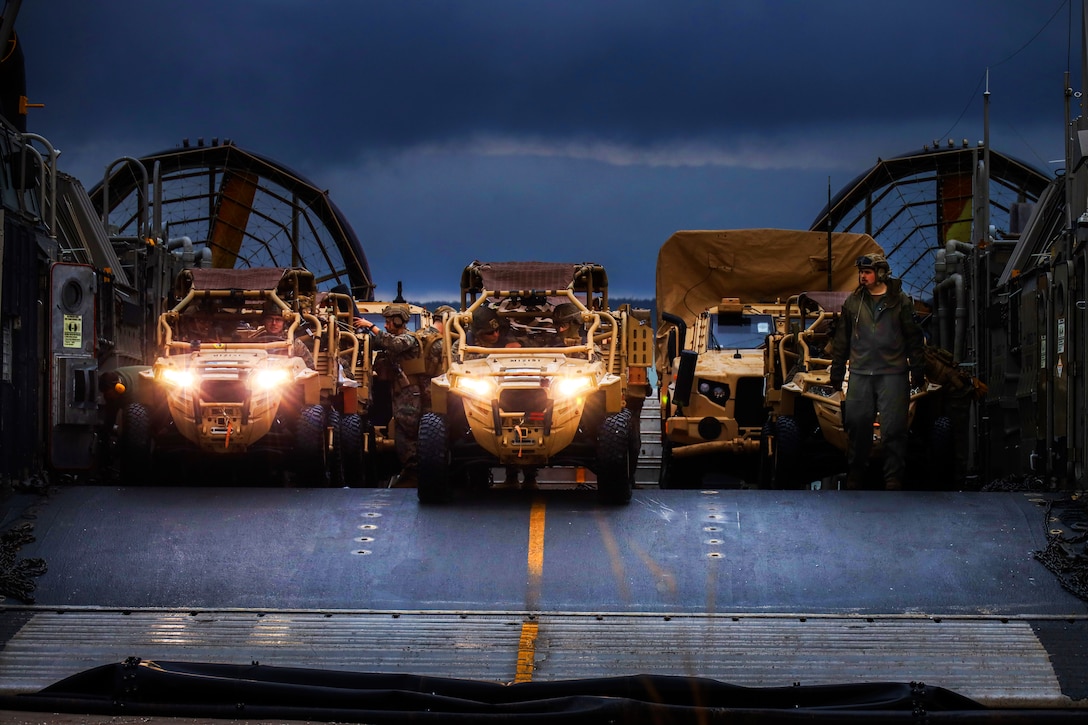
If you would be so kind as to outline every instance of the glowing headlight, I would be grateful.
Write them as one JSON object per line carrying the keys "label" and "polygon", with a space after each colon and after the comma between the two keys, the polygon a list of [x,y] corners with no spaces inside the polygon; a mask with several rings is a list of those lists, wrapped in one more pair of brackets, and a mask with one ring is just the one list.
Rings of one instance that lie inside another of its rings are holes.
{"label": "glowing headlight", "polygon": [[557,398],[567,398],[574,397],[590,389],[593,385],[593,379],[587,376],[580,376],[576,377],[567,377],[559,378],[553,383],[554,395]]}
{"label": "glowing headlight", "polygon": [[195,382],[195,377],[191,371],[172,368],[163,368],[160,374],[160,378],[165,382],[177,387],[184,388],[192,387]]}
{"label": "glowing headlight", "polygon": [[284,368],[265,368],[255,371],[253,378],[253,385],[256,389],[267,390],[281,386],[287,383],[290,378],[288,370]]}
{"label": "glowing headlight", "polygon": [[490,399],[494,397],[495,389],[495,383],[489,378],[460,376],[455,379],[453,386],[456,391],[470,396],[479,398]]}

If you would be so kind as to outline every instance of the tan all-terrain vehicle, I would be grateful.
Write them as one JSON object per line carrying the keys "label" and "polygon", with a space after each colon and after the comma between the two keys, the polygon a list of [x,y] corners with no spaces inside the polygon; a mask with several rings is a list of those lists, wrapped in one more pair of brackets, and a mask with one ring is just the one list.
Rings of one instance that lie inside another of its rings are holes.
{"label": "tan all-terrain vehicle", "polygon": [[827,233],[772,229],[676,231],[661,247],[657,260],[656,295],[659,317],[657,333],[657,369],[660,388],[662,459],[659,481],[661,488],[700,487],[706,474],[728,475],[727,485],[757,486],[759,453],[767,420],[767,371],[769,344],[790,332],[786,300],[801,291],[830,284],[834,290],[856,287],[855,260],[859,255],[881,251],[875,241],[865,234]]}
{"label": "tan all-terrain vehicle", "polygon": [[[652,363],[651,331],[647,315],[624,306],[612,312],[608,308],[606,271],[600,265],[533,262],[473,263],[463,273],[461,311],[446,323],[445,348],[449,370],[432,381],[432,412],[423,415],[420,426],[418,496],[423,503],[447,500],[456,484],[488,486],[492,467],[534,468],[556,466],[583,467],[595,473],[599,500],[611,503],[629,502],[640,445],[637,414],[647,393],[646,370]],[[551,322],[561,304],[576,324],[573,337],[561,337]],[[486,318],[500,339],[484,341],[472,322]]]}
{"label": "tan all-terrain vehicle", "polygon": [[[844,470],[848,441],[843,422],[845,392],[849,381],[849,365],[846,380],[840,390],[830,386],[831,338],[843,304],[851,291],[815,291],[798,294],[789,299],[786,310],[786,334],[778,334],[767,348],[767,400],[770,413],[763,433],[760,454],[761,478],[764,486],[782,488],[804,486],[818,481],[821,485],[837,486]],[[929,482],[940,487],[949,483],[955,472],[954,434],[951,419],[946,413],[942,384],[933,381],[946,379],[946,373],[935,358],[926,364],[926,380],[921,387],[912,387],[908,412],[911,450],[907,473],[923,473]],[[872,461],[879,460],[883,454],[879,415],[873,429]],[[879,479],[880,465],[869,465],[869,473]]]}
{"label": "tan all-terrain vehicle", "polygon": [[174,292],[178,302],[160,317],[158,331],[159,357],[142,375],[138,400],[123,409],[119,443],[123,477],[132,484],[177,468],[166,463],[171,453],[185,457],[186,462],[245,458],[247,464],[267,461],[269,474],[290,469],[301,484],[361,484],[365,443],[361,438],[370,375],[356,361],[369,359],[366,339],[354,335],[351,331],[351,299],[345,295],[318,294],[312,273],[301,269],[255,268],[251,269],[187,269],[178,276]]}

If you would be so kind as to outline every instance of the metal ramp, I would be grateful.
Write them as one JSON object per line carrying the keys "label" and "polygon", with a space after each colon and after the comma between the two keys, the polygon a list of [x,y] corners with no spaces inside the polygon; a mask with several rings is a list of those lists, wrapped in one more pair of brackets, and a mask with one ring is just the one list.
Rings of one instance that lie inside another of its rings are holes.
{"label": "metal ramp", "polygon": [[269,664],[477,679],[495,682],[539,682],[648,673],[703,677],[759,687],[841,683],[921,681],[999,707],[1083,705],[1088,692],[1085,648],[1088,605],[1067,592],[1031,555],[1046,545],[1043,497],[1023,494],[638,489],[627,507],[601,507],[590,490],[493,491],[421,508],[412,489],[124,488],[64,487],[43,496],[17,494],[4,502],[2,529],[30,522],[35,538],[18,552],[47,562],[30,605],[8,600],[0,614],[0,695],[33,692],[77,672],[134,657],[177,661]]}

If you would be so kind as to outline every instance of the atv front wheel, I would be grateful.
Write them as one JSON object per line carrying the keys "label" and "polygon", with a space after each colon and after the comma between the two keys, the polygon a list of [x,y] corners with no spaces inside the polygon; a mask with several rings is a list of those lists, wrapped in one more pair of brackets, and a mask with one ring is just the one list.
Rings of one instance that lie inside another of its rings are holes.
{"label": "atv front wheel", "polygon": [[344,481],[347,486],[363,487],[368,485],[368,478],[366,468],[367,455],[365,451],[367,433],[365,419],[358,413],[342,415],[340,425],[340,442]]}
{"label": "atv front wheel", "polygon": [[421,418],[419,426],[418,447],[417,497],[420,503],[427,504],[441,503],[450,499],[450,457],[447,419],[438,413],[425,413]]}
{"label": "atv front wheel", "polygon": [[801,435],[800,428],[796,420],[791,416],[779,415],[775,421],[773,442],[774,446],[774,487],[779,489],[796,487],[798,462],[801,446]]}
{"label": "atv front wheel", "polygon": [[131,403],[122,410],[121,426],[119,440],[119,471],[122,484],[127,486],[147,484],[152,472],[152,457],[151,412],[147,406],[139,403]]}
{"label": "atv front wheel", "polygon": [[326,411],[322,405],[306,406],[300,411],[295,433],[296,447],[296,472],[306,486],[327,486],[329,482],[329,473],[325,453]]}
{"label": "atv front wheel", "polygon": [[597,458],[597,473],[598,498],[602,503],[617,504],[625,504],[630,501],[632,494],[632,485],[629,464],[631,413],[626,409],[607,416],[601,425],[598,437]]}
{"label": "atv front wheel", "polygon": [[772,451],[776,447],[774,439],[774,424],[769,420],[762,426],[758,455],[758,488],[763,489],[770,489],[775,487],[774,474],[774,459]]}

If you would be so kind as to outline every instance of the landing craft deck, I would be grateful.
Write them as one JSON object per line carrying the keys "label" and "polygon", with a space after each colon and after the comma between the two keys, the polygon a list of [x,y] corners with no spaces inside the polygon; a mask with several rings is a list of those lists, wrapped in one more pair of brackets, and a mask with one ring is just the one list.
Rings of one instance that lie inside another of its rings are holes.
{"label": "landing craft deck", "polygon": [[42,497],[19,493],[5,502],[3,529],[19,521],[32,522],[35,539],[19,550],[19,558],[39,557],[47,563],[30,606],[9,601],[0,615],[0,695],[30,693],[75,673],[130,657],[181,661],[273,664],[514,682],[652,673],[708,677],[750,686],[920,680],[994,705],[1062,705],[1088,696],[1082,647],[1088,633],[1088,609],[1032,557],[1046,545],[1045,499],[1035,494],[717,490],[682,491],[637,490],[628,507],[601,507],[592,490],[490,491],[437,507],[420,506],[412,489],[121,488],[61,487]]}

